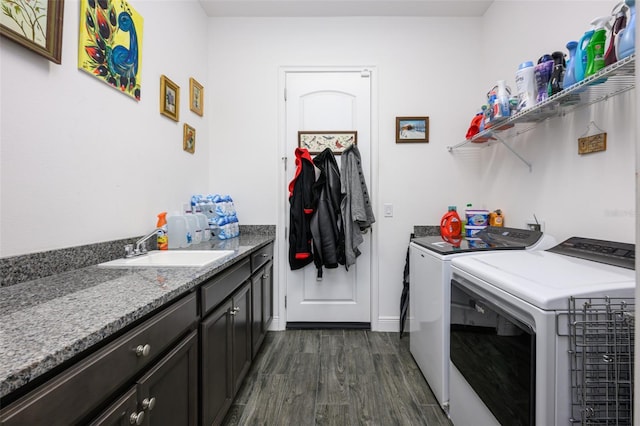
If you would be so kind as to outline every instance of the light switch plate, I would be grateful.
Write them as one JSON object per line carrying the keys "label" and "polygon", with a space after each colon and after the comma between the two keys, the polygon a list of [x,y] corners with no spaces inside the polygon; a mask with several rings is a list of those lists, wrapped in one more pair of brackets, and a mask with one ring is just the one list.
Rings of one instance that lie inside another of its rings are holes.
{"label": "light switch plate", "polygon": [[387,217],[393,217],[393,204],[389,203],[385,203],[384,206],[384,216]]}

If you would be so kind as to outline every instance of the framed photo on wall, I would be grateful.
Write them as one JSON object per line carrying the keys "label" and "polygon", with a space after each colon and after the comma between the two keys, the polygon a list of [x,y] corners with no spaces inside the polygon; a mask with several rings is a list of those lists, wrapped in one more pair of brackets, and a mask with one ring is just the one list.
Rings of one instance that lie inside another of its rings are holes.
{"label": "framed photo on wall", "polygon": [[194,112],[200,116],[203,116],[203,112],[204,92],[203,86],[194,79],[190,77],[190,110]]}
{"label": "framed photo on wall", "polygon": [[180,90],[179,86],[162,74],[160,82],[160,113],[175,121],[179,121],[179,112]]}
{"label": "framed photo on wall", "polygon": [[185,123],[183,127],[183,149],[188,152],[192,154],[195,152],[196,134],[196,130],[192,127]]}
{"label": "framed photo on wall", "polygon": [[396,143],[429,143],[429,117],[396,117]]}
{"label": "framed photo on wall", "polygon": [[62,36],[64,4],[64,0],[0,0],[2,8],[0,12],[0,34],[9,39],[57,64],[61,63]]}
{"label": "framed photo on wall", "polygon": [[349,146],[357,144],[357,131],[298,131],[298,146],[301,148],[306,148],[310,154],[318,154],[327,148],[330,148],[335,155],[339,155],[349,147]]}

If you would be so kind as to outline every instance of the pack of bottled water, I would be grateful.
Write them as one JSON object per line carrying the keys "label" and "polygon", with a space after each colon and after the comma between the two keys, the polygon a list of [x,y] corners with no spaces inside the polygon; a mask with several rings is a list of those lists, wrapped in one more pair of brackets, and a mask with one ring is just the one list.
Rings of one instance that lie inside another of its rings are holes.
{"label": "pack of bottled water", "polygon": [[209,194],[207,195],[196,195],[192,196],[191,201],[192,211],[196,212],[200,212],[206,215],[212,235],[222,240],[233,238],[239,236],[239,225],[235,207],[232,199],[230,195]]}

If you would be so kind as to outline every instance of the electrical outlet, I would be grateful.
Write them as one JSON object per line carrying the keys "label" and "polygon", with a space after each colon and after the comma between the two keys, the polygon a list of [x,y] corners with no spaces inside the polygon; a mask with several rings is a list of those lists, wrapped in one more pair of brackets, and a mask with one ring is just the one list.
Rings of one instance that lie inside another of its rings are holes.
{"label": "electrical outlet", "polygon": [[545,222],[542,220],[538,219],[537,221],[534,219],[530,219],[526,221],[526,229],[528,229],[534,231],[539,231],[544,232],[545,230]]}

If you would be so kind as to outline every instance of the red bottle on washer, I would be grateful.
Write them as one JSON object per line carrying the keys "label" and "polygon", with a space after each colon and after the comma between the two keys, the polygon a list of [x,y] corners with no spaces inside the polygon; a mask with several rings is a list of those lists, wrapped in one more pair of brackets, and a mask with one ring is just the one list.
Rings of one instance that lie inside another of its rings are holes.
{"label": "red bottle on washer", "polygon": [[448,206],[448,212],[442,217],[440,225],[441,236],[444,238],[459,238],[461,235],[461,221],[455,206]]}

